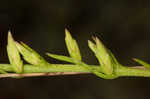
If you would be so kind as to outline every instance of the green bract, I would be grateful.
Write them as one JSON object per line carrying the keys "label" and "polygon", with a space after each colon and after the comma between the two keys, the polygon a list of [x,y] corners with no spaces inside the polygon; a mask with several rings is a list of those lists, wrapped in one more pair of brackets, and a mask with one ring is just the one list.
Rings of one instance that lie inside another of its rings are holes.
{"label": "green bract", "polygon": [[12,36],[10,30],[8,33],[8,41],[7,50],[9,60],[11,65],[12,63],[12,66],[15,72],[18,73],[22,73],[23,69],[22,66],[23,68],[23,63],[20,57],[19,52],[17,48],[14,40]]}
{"label": "green bract", "polygon": [[24,59],[29,63],[35,65],[42,66],[46,66],[48,63],[49,65],[49,63],[45,61],[43,57],[42,57],[35,51],[28,46],[26,44],[22,43],[21,44],[17,42],[15,42],[15,43],[17,47],[17,48],[21,54],[22,54]]}
{"label": "green bract", "polygon": [[101,68],[102,68],[104,73],[107,74],[112,74],[113,73],[114,65],[116,65],[116,64],[112,59],[115,57],[112,57],[108,51],[98,38],[94,38],[94,41],[97,43],[95,44],[90,41],[88,41],[88,44],[91,49],[95,54],[95,55],[97,58],[101,66]]}
{"label": "green bract", "polygon": [[70,33],[66,28],[65,31],[66,35],[65,40],[67,47],[68,50],[71,57],[77,60],[81,60],[80,61],[82,60],[80,53],[80,51],[77,44],[76,40],[74,40],[70,34]]}

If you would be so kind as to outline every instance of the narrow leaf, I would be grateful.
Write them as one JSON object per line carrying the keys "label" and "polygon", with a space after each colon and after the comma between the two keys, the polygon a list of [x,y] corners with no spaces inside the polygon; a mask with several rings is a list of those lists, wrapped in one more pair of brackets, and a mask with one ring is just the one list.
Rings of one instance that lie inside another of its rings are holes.
{"label": "narrow leaf", "polygon": [[48,56],[53,58],[56,59],[63,61],[69,62],[70,63],[74,63],[74,60],[72,58],[65,56],[59,55],[48,53],[46,53]]}

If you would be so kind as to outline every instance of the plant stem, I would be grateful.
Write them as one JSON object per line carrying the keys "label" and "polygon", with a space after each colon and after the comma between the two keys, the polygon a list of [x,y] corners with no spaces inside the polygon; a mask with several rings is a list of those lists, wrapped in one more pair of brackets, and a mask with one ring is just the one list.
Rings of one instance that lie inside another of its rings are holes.
{"label": "plant stem", "polygon": [[145,68],[145,67],[140,66],[137,66],[133,67],[120,67],[119,69],[115,69],[117,70],[116,73],[120,76],[131,76],[144,77],[150,77],[150,69]]}
{"label": "plant stem", "polygon": [[[47,66],[43,66],[29,65],[27,64],[23,66],[23,73],[41,73],[56,72],[86,72],[90,73],[90,70],[89,70],[85,68],[84,67],[84,66],[77,65],[65,64],[50,64]],[[9,64],[0,64],[0,69],[1,69],[8,72],[14,72],[14,71],[11,65]],[[95,69],[96,69],[100,71],[99,67],[98,67],[94,65],[89,65],[94,67],[92,68]]]}
{"label": "plant stem", "polygon": [[[43,76],[48,76],[65,75],[69,75],[84,74],[91,73],[91,71],[85,68],[84,67],[84,66],[79,65],[63,64],[51,64],[47,66],[43,66],[39,67],[41,66],[29,65],[27,64],[23,66],[23,73],[21,74],[10,73],[6,74],[0,74],[0,78],[5,77],[18,77],[22,76],[26,77]],[[121,66],[121,67],[115,69],[115,74],[119,76],[129,76],[146,77],[150,77],[150,70],[140,66],[130,67]],[[9,64],[0,64],[0,69],[8,72],[14,72],[14,71],[11,65]],[[94,69],[98,70],[100,72],[101,70],[100,66],[94,65],[88,65],[90,66]]]}
{"label": "plant stem", "polygon": [[14,78],[27,77],[31,77],[44,76],[56,76],[67,75],[71,75],[84,74],[90,74],[88,73],[82,72],[84,73],[80,72],[57,72],[55,73],[26,73],[22,74],[12,73],[4,74],[0,74],[0,78],[13,77],[13,78],[16,77]]}

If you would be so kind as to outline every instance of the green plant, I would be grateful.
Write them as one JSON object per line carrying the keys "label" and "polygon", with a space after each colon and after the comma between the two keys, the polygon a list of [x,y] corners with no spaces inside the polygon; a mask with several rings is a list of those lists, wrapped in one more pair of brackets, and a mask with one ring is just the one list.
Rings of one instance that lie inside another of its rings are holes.
{"label": "green plant", "polygon": [[[137,59],[132,59],[135,61],[143,65],[144,66],[138,66],[130,67],[124,66],[117,61],[117,60],[110,50],[105,47],[102,43],[97,37],[93,37],[94,43],[93,42],[89,40],[88,43],[89,47],[93,52],[98,60],[100,65],[89,65],[85,63],[82,61],[82,57],[77,43],[75,39],[73,39],[71,35],[67,29],[65,31],[66,35],[65,40],[70,56],[65,56],[48,53],[46,53],[49,57],[54,58],[58,60],[65,61],[72,64],[52,64],[48,62],[35,51],[25,44],[21,42],[21,43],[16,42],[13,38],[10,32],[8,32],[8,40],[7,51],[10,63],[11,64],[0,64],[0,78],[5,77],[23,77],[44,76],[49,76],[62,75],[77,74],[81,74],[92,73],[98,76],[99,77],[106,79],[113,79],[124,76],[129,76],[146,77],[150,77],[150,65],[147,63],[141,60]],[[30,64],[23,64],[23,62],[21,59],[20,54],[22,55],[24,60],[28,62]]]}

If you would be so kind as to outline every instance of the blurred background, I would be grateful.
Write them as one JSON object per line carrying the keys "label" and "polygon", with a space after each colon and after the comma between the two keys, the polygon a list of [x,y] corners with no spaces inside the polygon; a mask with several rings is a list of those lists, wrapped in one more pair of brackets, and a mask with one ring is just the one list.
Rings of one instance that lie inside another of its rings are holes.
{"label": "blurred background", "polygon": [[[79,44],[84,61],[89,64],[98,64],[98,63],[93,53],[89,49],[87,44],[87,40],[94,36],[99,37],[108,48],[110,48],[115,55],[122,64],[131,66],[134,65],[140,65],[135,63],[131,59],[134,57],[150,62],[150,5],[150,0],[83,0],[3,0],[0,4],[0,63],[9,63],[6,51],[7,37],[7,33],[10,29],[16,41],[22,41],[30,46],[41,54],[45,58],[52,63],[64,63],[59,61],[49,58],[44,53],[49,52],[57,54],[68,55],[64,40],[65,35],[64,30],[66,28],[71,31],[72,36],[76,39]],[[150,78],[126,77],[119,78],[114,80],[104,80],[93,75],[75,75],[73,76],[67,76],[45,77],[40,77],[17,79],[8,78],[0,79],[0,99],[68,99],[135,99],[150,98],[149,89],[150,91]]]}

